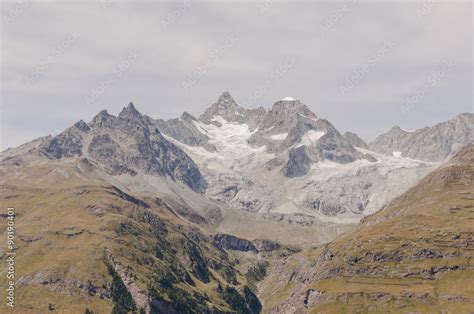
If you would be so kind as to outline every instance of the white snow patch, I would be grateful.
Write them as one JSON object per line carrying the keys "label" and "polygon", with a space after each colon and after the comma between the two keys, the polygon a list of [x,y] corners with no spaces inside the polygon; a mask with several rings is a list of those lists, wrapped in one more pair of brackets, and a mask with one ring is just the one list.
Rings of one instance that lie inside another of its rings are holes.
{"label": "white snow patch", "polygon": [[311,167],[311,169],[337,168],[341,168],[345,165],[332,161],[328,160],[323,160],[325,161],[320,161],[316,163],[314,163]]}
{"label": "white snow patch", "polygon": [[243,116],[241,117],[245,116],[243,114],[236,111],[234,114],[238,116]]}
{"label": "white snow patch", "polygon": [[401,158],[402,156],[402,152],[398,151],[393,151],[393,157],[397,158]]}
{"label": "white snow patch", "polygon": [[302,114],[301,113],[297,113],[297,115],[299,115],[303,117],[317,122],[318,121],[321,119],[317,118],[316,119]]}
{"label": "white snow patch", "polygon": [[343,173],[353,173],[359,169],[369,167],[375,163],[373,163],[365,159],[361,159],[350,163],[344,164],[328,160],[320,161],[311,165],[311,170],[331,169],[338,170],[338,172]]}
{"label": "white snow patch", "polygon": [[[228,123],[230,123],[221,116],[213,116],[213,119],[212,117],[211,121],[215,121],[223,125]],[[205,129],[207,128],[202,127]]]}
{"label": "white snow patch", "polygon": [[320,131],[310,130],[304,134],[300,143],[301,143],[301,145],[311,146],[315,144],[320,138],[326,134],[324,131]]}
{"label": "white snow patch", "polygon": [[[393,168],[406,167],[410,167],[411,165],[420,166],[418,165],[433,166],[437,166],[441,165],[441,162],[431,162],[403,157],[396,157],[395,154],[391,156],[374,152],[370,150],[365,149],[356,147],[357,150],[362,153],[371,155],[377,159],[378,159],[378,163],[385,163],[390,164]],[[396,153],[398,152],[393,152]]]}
{"label": "white snow patch", "polygon": [[291,97],[286,97],[280,100],[284,101],[295,101],[295,98]]}
{"label": "white snow patch", "polygon": [[288,134],[288,132],[284,133],[283,133],[270,136],[270,139],[275,140],[283,140],[287,138]]}
{"label": "white snow patch", "polygon": [[212,120],[217,122],[222,125],[219,127],[212,124],[207,124],[197,121],[194,122],[198,129],[209,137],[209,143],[216,147],[216,152],[209,152],[202,148],[186,146],[181,145],[185,150],[198,163],[212,169],[233,169],[235,170],[244,168],[249,165],[255,165],[262,164],[275,157],[275,155],[266,152],[266,147],[262,146],[257,148],[251,146],[248,142],[248,140],[252,134],[258,131],[258,129],[251,132],[247,124],[241,124],[230,122],[219,116],[214,116]]}

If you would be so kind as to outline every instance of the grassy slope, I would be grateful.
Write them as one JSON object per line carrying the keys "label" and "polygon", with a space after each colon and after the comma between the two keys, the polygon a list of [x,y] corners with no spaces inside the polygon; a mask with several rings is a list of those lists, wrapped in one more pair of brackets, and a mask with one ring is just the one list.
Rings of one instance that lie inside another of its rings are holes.
{"label": "grassy slope", "polygon": [[[153,199],[134,199],[102,181],[85,175],[79,171],[75,162],[61,164],[52,162],[38,165],[0,170],[3,182],[0,196],[1,208],[15,207],[17,213],[16,222],[16,243],[17,247],[16,268],[16,312],[47,312],[51,306],[60,313],[83,313],[87,307],[97,313],[110,313],[113,303],[109,296],[111,277],[107,272],[105,252],[109,253],[114,261],[133,278],[138,289],[147,292],[150,285],[156,289],[163,302],[173,302],[170,289],[166,290],[159,283],[164,278],[172,283],[174,293],[183,291],[187,301],[194,302],[197,296],[206,296],[207,301],[201,301],[201,306],[226,310],[231,309],[216,290],[218,283],[225,287],[233,283],[240,291],[245,283],[245,278],[235,271],[233,263],[228,256],[211,245],[206,230],[179,219],[157,205]],[[5,235],[6,220],[2,216],[0,223],[0,234]],[[0,271],[0,283],[5,284],[5,266]],[[0,313],[9,312],[3,301],[0,305]],[[5,252],[6,247],[3,240],[1,249]]]}
{"label": "grassy slope", "polygon": [[356,312],[404,312],[417,311],[427,313],[443,310],[452,313],[469,313],[474,307],[474,271],[472,259],[474,247],[474,145],[462,152],[458,161],[435,171],[407,193],[398,198],[387,208],[369,217],[353,232],[337,239],[328,245],[310,250],[289,259],[284,266],[289,277],[269,278],[263,284],[265,308],[281,310],[291,308],[317,313]]}

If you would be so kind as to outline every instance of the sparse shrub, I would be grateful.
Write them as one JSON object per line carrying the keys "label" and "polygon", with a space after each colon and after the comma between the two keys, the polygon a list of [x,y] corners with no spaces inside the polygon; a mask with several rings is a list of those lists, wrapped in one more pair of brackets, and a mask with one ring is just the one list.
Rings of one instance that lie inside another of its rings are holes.
{"label": "sparse shrub", "polygon": [[189,245],[188,253],[190,258],[193,269],[192,274],[201,281],[205,283],[211,282],[210,281],[210,276],[209,271],[207,267],[207,265],[201,253],[199,248],[194,244],[190,244],[192,245]]}
{"label": "sparse shrub", "polygon": [[115,270],[109,263],[107,266],[109,273],[112,277],[112,281],[111,290],[112,298],[115,304],[112,313],[116,314],[119,313],[126,313],[129,311],[137,311],[136,305],[131,294],[130,293],[122,280]]}
{"label": "sparse shrub", "polygon": [[229,286],[224,289],[222,296],[224,300],[228,303],[233,310],[237,311],[237,313],[248,313],[245,300],[235,288]]}
{"label": "sparse shrub", "polygon": [[119,303],[115,303],[113,308],[112,310],[112,314],[128,314],[128,311]]}
{"label": "sparse shrub", "polygon": [[250,311],[250,313],[260,313],[262,309],[262,305],[257,297],[253,292],[248,286],[244,286],[244,297],[246,301],[248,308]]}
{"label": "sparse shrub", "polygon": [[220,294],[224,300],[228,303],[231,308],[238,313],[247,314],[253,314],[260,313],[262,309],[262,305],[256,296],[248,286],[244,286],[244,297],[233,287],[227,286],[226,288],[221,290]]}
{"label": "sparse shrub", "polygon": [[269,265],[268,262],[258,262],[257,264],[249,268],[245,276],[250,283],[254,283],[258,282],[262,280],[266,277],[267,273],[267,269]]}

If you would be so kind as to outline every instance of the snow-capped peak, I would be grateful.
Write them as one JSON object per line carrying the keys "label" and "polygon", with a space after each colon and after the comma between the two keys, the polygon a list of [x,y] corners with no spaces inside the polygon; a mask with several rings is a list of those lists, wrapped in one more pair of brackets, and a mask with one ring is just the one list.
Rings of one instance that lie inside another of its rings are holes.
{"label": "snow-capped peak", "polygon": [[286,97],[280,100],[284,101],[295,101],[296,99],[292,97]]}

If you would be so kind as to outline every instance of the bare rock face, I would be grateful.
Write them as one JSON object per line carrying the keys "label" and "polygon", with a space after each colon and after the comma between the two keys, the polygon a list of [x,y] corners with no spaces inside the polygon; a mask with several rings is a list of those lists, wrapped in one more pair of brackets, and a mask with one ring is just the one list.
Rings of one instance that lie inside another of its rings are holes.
{"label": "bare rock face", "polygon": [[204,134],[198,130],[194,122],[198,120],[197,119],[185,111],[180,118],[167,120],[167,121],[160,119],[155,121],[157,127],[161,133],[171,137],[187,145],[192,146],[201,146],[210,151],[214,151],[215,147],[209,143],[209,138]]}
{"label": "bare rock face", "polygon": [[310,169],[311,165],[311,161],[306,152],[306,147],[302,146],[295,148],[291,149],[289,153],[288,161],[285,168],[285,175],[288,177],[298,177],[306,175]]}
{"label": "bare rock face", "polygon": [[265,109],[261,107],[256,109],[250,109],[240,106],[228,92],[223,92],[218,98],[217,102],[212,105],[201,115],[200,115],[198,120],[208,124],[212,124],[220,126],[219,122],[214,119],[218,116],[221,117],[227,121],[240,124],[244,123],[248,125],[251,131],[255,130],[259,125],[265,113]]}
{"label": "bare rock face", "polygon": [[107,172],[112,175],[130,174],[135,175],[139,172],[166,177],[183,182],[195,191],[203,192],[207,184],[193,160],[181,149],[164,138],[164,137],[156,127],[155,121],[148,117],[143,115],[131,103],[123,109],[117,117],[110,115],[105,111],[99,112],[89,124],[81,121],[42,145],[41,149],[53,158],[60,159],[81,156],[86,156],[100,165]]}
{"label": "bare rock face", "polygon": [[466,113],[460,115],[449,121],[414,131],[406,131],[397,126],[393,128],[387,133],[379,136],[369,145],[371,150],[390,155],[394,154],[399,154],[403,157],[427,161],[443,161],[451,155],[455,153],[465,146],[474,143],[474,114],[470,113]]}
{"label": "bare rock face", "polygon": [[273,241],[268,240],[256,239],[257,240],[253,240],[253,244],[254,244],[258,252],[269,252],[277,250],[283,247],[278,243]]}
{"label": "bare rock face", "polygon": [[101,134],[93,137],[89,145],[88,152],[92,159],[98,162],[106,168],[107,172],[113,175],[118,175],[126,173],[133,175],[136,175],[136,172],[132,170],[132,169],[125,165],[126,156],[120,149],[120,145],[112,139],[112,137],[108,134]]}
{"label": "bare rock face", "polygon": [[361,148],[365,149],[369,149],[369,148],[366,142],[360,138],[357,134],[351,132],[347,132],[343,134],[345,138],[352,146]]}
{"label": "bare rock face", "polygon": [[214,245],[219,248],[224,249],[228,249],[247,252],[249,251],[256,252],[258,251],[252,241],[236,237],[232,235],[219,233],[214,236],[213,241]]}
{"label": "bare rock face", "polygon": [[351,163],[359,159],[367,159],[365,155],[356,150],[327,120],[322,120],[321,124],[323,124],[326,131],[325,135],[321,137],[319,141],[314,145],[314,150],[319,161],[327,160],[332,161],[343,164]]}
{"label": "bare rock face", "polygon": [[90,130],[89,126],[82,120],[66,130],[43,145],[45,151],[54,157],[58,159],[77,156],[81,156],[82,154],[83,145],[82,141],[83,139],[83,135],[88,133]]}
{"label": "bare rock face", "polygon": [[[278,155],[285,154],[293,149],[303,146],[307,146],[308,163],[329,160],[342,163],[347,163],[366,158],[363,154],[354,149],[348,140],[338,132],[330,122],[319,118],[303,103],[295,99],[284,99],[276,102],[269,111],[262,108],[254,109],[247,109],[242,107],[232,98],[228,92],[224,92],[219,98],[217,102],[210,107],[199,118],[200,122],[221,126],[215,117],[219,117],[233,124],[247,125],[251,133],[248,142],[251,146],[258,147],[265,146],[267,151]],[[299,153],[290,154],[290,158],[295,158]],[[304,175],[307,171],[301,170],[299,175]],[[307,165],[302,165],[301,168],[307,168]],[[291,171],[287,174],[292,175]]]}
{"label": "bare rock face", "polygon": [[240,251],[247,252],[255,252],[253,253],[262,252],[269,252],[277,250],[283,247],[278,243],[273,241],[260,239],[253,240],[253,241],[236,237],[232,235],[220,233],[216,233],[213,238],[213,244],[220,249],[227,249]]}
{"label": "bare rock face", "polygon": [[319,118],[305,105],[298,100],[280,100],[274,104],[270,111],[265,113],[264,117],[257,130],[249,140],[249,143],[256,146],[265,145],[268,151],[278,154],[303,146],[307,147],[307,153],[312,163],[320,161],[329,160],[344,163],[352,162],[358,159],[365,159],[364,155],[356,150],[334,127],[329,121]]}

